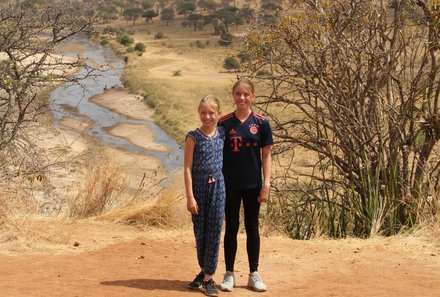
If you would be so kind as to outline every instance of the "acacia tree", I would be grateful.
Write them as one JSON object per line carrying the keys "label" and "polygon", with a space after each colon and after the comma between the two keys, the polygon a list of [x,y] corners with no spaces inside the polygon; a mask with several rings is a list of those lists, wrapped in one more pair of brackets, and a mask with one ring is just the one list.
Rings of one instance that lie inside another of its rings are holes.
{"label": "acacia tree", "polygon": [[24,6],[19,4],[1,4],[0,9],[0,168],[2,172],[0,180],[7,168],[18,171],[17,164],[24,164],[20,156],[20,152],[30,147],[26,139],[26,128],[35,121],[38,115],[47,111],[47,101],[40,96],[43,88],[49,87],[54,83],[60,83],[73,80],[69,73],[72,69],[81,65],[81,61],[77,59],[66,59],[54,53],[56,46],[76,33],[88,31],[93,21],[93,10],[86,9],[84,4],[71,6],[51,1],[53,4],[34,7]]}
{"label": "acacia tree", "polygon": [[337,0],[307,1],[294,1],[288,15],[278,19],[276,23],[256,23],[247,40],[248,50],[253,56],[250,74],[261,82],[260,90],[270,90],[260,98],[261,107],[273,118],[274,133],[278,139],[277,151],[286,153],[291,147],[302,148],[317,157],[312,171],[301,176],[298,184],[294,184],[293,168],[288,166],[285,173],[274,180],[276,200],[284,204],[279,210],[286,221],[287,229],[293,237],[304,238],[323,232],[331,236],[345,236],[351,234],[367,236],[377,233],[392,234],[407,226],[411,226],[436,210],[435,203],[439,198],[433,195],[438,192],[440,160],[435,148],[440,138],[440,101],[439,56],[440,52],[438,18],[438,13],[429,6],[428,1],[394,1],[392,8],[387,1],[374,1]]}
{"label": "acacia tree", "polygon": [[167,26],[168,26],[170,22],[174,19],[175,15],[175,11],[174,8],[170,7],[166,7],[168,8],[164,8],[160,14],[160,16],[161,20],[165,22]]}

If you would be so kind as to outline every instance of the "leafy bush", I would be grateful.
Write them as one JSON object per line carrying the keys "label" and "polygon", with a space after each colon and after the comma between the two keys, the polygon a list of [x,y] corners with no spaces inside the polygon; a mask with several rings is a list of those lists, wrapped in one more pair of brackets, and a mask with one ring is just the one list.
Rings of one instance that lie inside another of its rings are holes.
{"label": "leafy bush", "polygon": [[128,35],[120,35],[117,37],[117,41],[121,44],[125,46],[132,44],[134,41],[133,37],[132,37]]}
{"label": "leafy bush", "polygon": [[196,46],[199,48],[203,48],[207,45],[205,44],[203,44],[203,42],[199,40],[196,41]]}
{"label": "leafy bush", "polygon": [[108,26],[106,26],[103,31],[104,33],[111,34],[115,34],[119,35],[122,34],[122,29],[118,27]]}
{"label": "leafy bush", "polygon": [[223,68],[230,70],[235,70],[240,68],[240,63],[237,58],[233,57],[229,57],[224,60]]}
{"label": "leafy bush", "polygon": [[245,52],[240,52],[237,56],[240,60],[241,63],[245,63],[251,61],[251,57],[249,53]]}
{"label": "leafy bush", "polygon": [[139,52],[145,52],[146,47],[145,44],[144,44],[140,42],[139,42],[135,44],[134,50],[135,50]]}
{"label": "leafy bush", "polygon": [[163,32],[159,32],[155,34],[154,39],[162,39],[166,37],[164,33]]}
{"label": "leafy bush", "polygon": [[223,33],[222,35],[221,33],[220,40],[218,42],[219,45],[224,46],[228,46],[232,44],[233,39],[233,35],[229,33]]}

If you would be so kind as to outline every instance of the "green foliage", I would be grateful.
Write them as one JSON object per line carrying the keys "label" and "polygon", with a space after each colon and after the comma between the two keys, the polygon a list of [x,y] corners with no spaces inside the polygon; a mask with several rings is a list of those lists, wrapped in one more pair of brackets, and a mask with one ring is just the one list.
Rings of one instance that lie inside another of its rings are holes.
{"label": "green foliage", "polygon": [[145,52],[146,48],[145,44],[144,44],[140,42],[139,42],[135,44],[134,50],[135,50],[139,52]]}
{"label": "green foliage", "polygon": [[146,19],[147,23],[148,21],[152,23],[153,23],[153,18],[158,16],[158,13],[154,10],[150,9],[150,10],[145,11],[142,16]]}
{"label": "green foliage", "polygon": [[188,15],[187,20],[188,24],[192,26],[194,29],[195,32],[198,29],[202,29],[204,25],[204,16],[201,14],[193,14],[195,13]]}
{"label": "green foliage", "polygon": [[196,43],[196,45],[198,48],[202,48],[206,47],[207,44],[202,42],[203,41],[197,40]]}
{"label": "green foliage", "polygon": [[230,70],[236,70],[240,68],[240,63],[237,58],[233,57],[227,57],[224,61],[223,66],[225,69]]}
{"label": "green foliage", "polygon": [[118,10],[116,6],[112,4],[104,4],[98,7],[98,15],[103,19],[106,21],[110,20],[111,19],[117,19],[118,17]]}
{"label": "green foliage", "polygon": [[154,39],[161,39],[166,38],[166,36],[163,32],[159,32],[155,34]]}
{"label": "green foliage", "polygon": [[134,25],[137,19],[143,15],[143,11],[141,8],[135,7],[131,7],[124,9],[123,14],[123,16],[128,20],[132,20]]}
{"label": "green foliage", "polygon": [[132,44],[134,41],[133,37],[128,35],[119,35],[116,40],[121,44],[125,46]]}
{"label": "green foliage", "polygon": [[190,2],[181,2],[178,7],[178,14],[181,15],[185,15],[186,18],[186,15],[195,11],[196,10],[196,6],[194,3]]}
{"label": "green foliage", "polygon": [[248,62],[252,61],[251,60],[251,55],[247,52],[244,51],[240,52],[237,56],[240,60],[240,61],[242,64]]}
{"label": "green foliage", "polygon": [[162,22],[163,20],[166,24],[167,25],[174,19],[175,15],[175,11],[172,7],[168,7],[164,9],[163,9],[160,15]]}
{"label": "green foliage", "polygon": [[221,34],[220,38],[218,42],[219,45],[224,46],[230,46],[232,44],[233,40],[233,35],[227,32],[222,34]]}
{"label": "green foliage", "polygon": [[103,30],[104,33],[109,34],[118,35],[122,34],[122,28],[118,27],[110,26],[106,26]]}

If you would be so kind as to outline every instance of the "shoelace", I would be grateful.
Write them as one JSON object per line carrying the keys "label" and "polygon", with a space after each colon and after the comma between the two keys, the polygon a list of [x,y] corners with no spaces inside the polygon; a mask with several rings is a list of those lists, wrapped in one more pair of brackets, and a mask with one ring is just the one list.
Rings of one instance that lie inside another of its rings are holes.
{"label": "shoelace", "polygon": [[254,283],[258,282],[262,282],[262,281],[259,275],[252,275],[251,278]]}

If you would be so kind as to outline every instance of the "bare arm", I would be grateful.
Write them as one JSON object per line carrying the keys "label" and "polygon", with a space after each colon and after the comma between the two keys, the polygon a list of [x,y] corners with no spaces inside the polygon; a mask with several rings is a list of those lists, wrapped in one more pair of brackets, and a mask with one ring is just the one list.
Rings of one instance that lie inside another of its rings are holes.
{"label": "bare arm", "polygon": [[192,167],[194,150],[195,144],[195,140],[191,137],[187,137],[185,141],[184,156],[184,175],[185,189],[187,200],[187,210],[191,213],[197,215],[198,213],[198,206],[193,194],[192,185]]}
{"label": "bare arm", "polygon": [[262,203],[266,202],[268,198],[269,194],[270,183],[271,173],[271,153],[272,145],[269,145],[262,148],[262,163],[263,179],[263,183],[258,199],[259,202]]}

